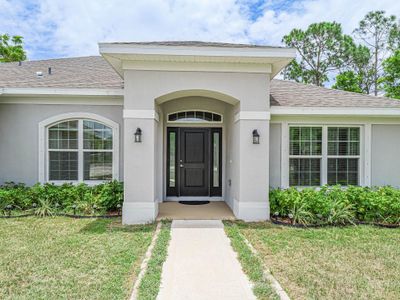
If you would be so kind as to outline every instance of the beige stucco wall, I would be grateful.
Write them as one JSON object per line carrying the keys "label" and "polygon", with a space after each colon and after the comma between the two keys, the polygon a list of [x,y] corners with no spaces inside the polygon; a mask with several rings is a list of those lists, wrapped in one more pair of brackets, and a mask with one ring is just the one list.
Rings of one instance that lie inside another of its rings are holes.
{"label": "beige stucco wall", "polygon": [[270,163],[269,170],[269,178],[270,188],[279,188],[281,185],[281,124],[271,123],[270,128],[270,155],[269,159]]}
{"label": "beige stucco wall", "polygon": [[[124,179],[125,183],[124,223],[144,222],[154,220],[157,213],[157,203],[165,198],[164,177],[165,159],[160,160],[160,149],[164,152],[164,131],[163,119],[168,111],[208,107],[224,112],[226,136],[225,177],[224,186],[227,187],[230,179],[230,190],[225,193],[227,202],[239,218],[255,220],[267,219],[269,215],[268,208],[268,185],[269,119],[237,119],[236,112],[269,112],[269,74],[201,72],[181,72],[124,70],[125,84],[124,110],[132,114],[124,119],[126,141],[124,151],[126,153]],[[133,134],[138,126],[143,130],[143,141],[140,145],[133,142]],[[261,145],[252,145],[252,130],[257,128],[261,136]],[[175,100],[167,95],[185,90],[186,99]],[[161,119],[157,121],[148,113],[155,110]],[[208,100],[193,97],[203,96],[208,95]]]}
{"label": "beige stucco wall", "polygon": [[400,155],[399,157],[400,149],[400,124],[395,125],[393,124],[372,125],[371,166],[371,175],[372,173],[371,184],[374,186],[390,185],[396,187],[400,187]]}
{"label": "beige stucco wall", "polygon": [[[123,180],[123,155],[122,144],[123,146],[122,106],[118,105],[75,105],[77,104],[65,105],[55,104],[60,99],[54,99],[47,97],[45,101],[53,101],[54,104],[30,104],[25,103],[17,104],[0,104],[0,184],[9,181],[20,182],[32,185],[39,181],[39,123],[48,118],[67,113],[88,113],[95,114],[115,122],[119,124],[119,179]],[[105,98],[92,99],[93,103],[100,102]],[[26,102],[32,101],[32,98],[27,98]],[[76,96],[70,102],[77,101]],[[63,99],[67,102],[69,98],[65,97]]]}

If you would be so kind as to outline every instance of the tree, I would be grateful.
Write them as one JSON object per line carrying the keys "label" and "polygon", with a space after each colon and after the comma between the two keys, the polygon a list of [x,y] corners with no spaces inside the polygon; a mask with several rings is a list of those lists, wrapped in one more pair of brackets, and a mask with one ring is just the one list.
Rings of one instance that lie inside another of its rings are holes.
{"label": "tree", "polygon": [[385,92],[385,96],[400,99],[400,50],[397,50],[392,56],[388,58],[383,62],[384,76],[379,80],[382,85],[383,89]]}
{"label": "tree", "polygon": [[385,11],[371,11],[360,21],[359,26],[353,33],[365,43],[369,48],[372,54],[373,85],[373,91],[375,95],[378,95],[379,85],[379,78],[382,73],[382,62],[385,56],[385,51],[389,49],[389,39],[395,39],[397,25],[396,22],[396,17],[392,15],[393,16],[385,17]]}
{"label": "tree", "polygon": [[23,38],[20,36],[14,36],[10,37],[8,34],[2,34],[4,35],[0,35],[0,62],[6,62],[21,61],[26,60],[26,54],[23,48]]}
{"label": "tree", "polygon": [[349,70],[341,73],[336,77],[336,82],[332,87],[332,88],[347,91],[359,93],[363,93],[363,91],[360,86],[360,83],[362,80],[361,76],[357,74],[353,71]]}
{"label": "tree", "polygon": [[373,78],[374,80],[371,64],[371,55],[369,50],[366,46],[358,45],[353,47],[350,51],[350,55],[347,63],[341,68],[340,73],[336,77],[336,83],[332,87],[332,88],[361,93],[369,94],[371,90],[373,83]]}
{"label": "tree", "polygon": [[341,25],[335,22],[322,22],[312,24],[304,31],[300,29],[293,29],[289,34],[284,36],[282,41],[289,47],[295,48],[300,55],[299,59],[292,62],[284,71],[284,75],[285,79],[291,79],[299,82],[310,83],[321,86],[327,81],[329,72],[337,70],[341,68],[349,58],[350,51],[354,46],[353,40],[350,36],[343,34]]}

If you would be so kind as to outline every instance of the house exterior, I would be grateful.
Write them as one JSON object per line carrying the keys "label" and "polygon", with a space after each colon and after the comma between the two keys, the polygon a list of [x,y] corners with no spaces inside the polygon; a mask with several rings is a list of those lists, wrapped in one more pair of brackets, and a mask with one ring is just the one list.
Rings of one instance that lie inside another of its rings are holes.
{"label": "house exterior", "polygon": [[124,180],[125,198],[123,208],[123,223],[128,224],[151,222],[157,217],[159,203],[164,201],[197,200],[225,201],[237,218],[248,221],[269,220],[268,192],[270,188],[317,186],[328,184],[375,186],[385,185],[400,186],[400,101],[346,92],[273,79],[296,55],[293,49],[263,46],[197,42],[155,42],[151,43],[99,43],[100,56],[72,58],[0,64],[0,184],[10,181],[32,184],[39,182],[83,182],[94,184],[110,179]]}

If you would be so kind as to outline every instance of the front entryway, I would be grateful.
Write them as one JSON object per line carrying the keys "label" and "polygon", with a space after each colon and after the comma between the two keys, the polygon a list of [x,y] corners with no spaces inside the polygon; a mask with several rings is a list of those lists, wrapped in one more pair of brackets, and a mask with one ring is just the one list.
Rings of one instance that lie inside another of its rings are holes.
{"label": "front entryway", "polygon": [[184,197],[201,197],[222,196],[222,173],[221,169],[222,161],[222,128],[202,128],[168,127],[167,132],[167,196]]}

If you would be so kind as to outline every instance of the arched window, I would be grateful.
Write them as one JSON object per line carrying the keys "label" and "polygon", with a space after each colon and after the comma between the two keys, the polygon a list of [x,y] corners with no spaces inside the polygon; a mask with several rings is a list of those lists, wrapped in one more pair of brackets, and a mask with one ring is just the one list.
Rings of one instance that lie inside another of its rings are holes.
{"label": "arched window", "polygon": [[97,182],[118,179],[118,157],[117,153],[118,139],[118,125],[113,122],[106,124],[102,121],[86,118],[70,118],[51,123],[44,127],[46,144],[46,149],[43,156],[46,167],[43,166],[43,171],[40,175],[41,181],[68,182]]}
{"label": "arched window", "polygon": [[169,114],[168,115],[168,122],[183,122],[214,123],[222,123],[222,116],[219,114],[211,112],[203,111],[184,111],[180,112],[177,112]]}

